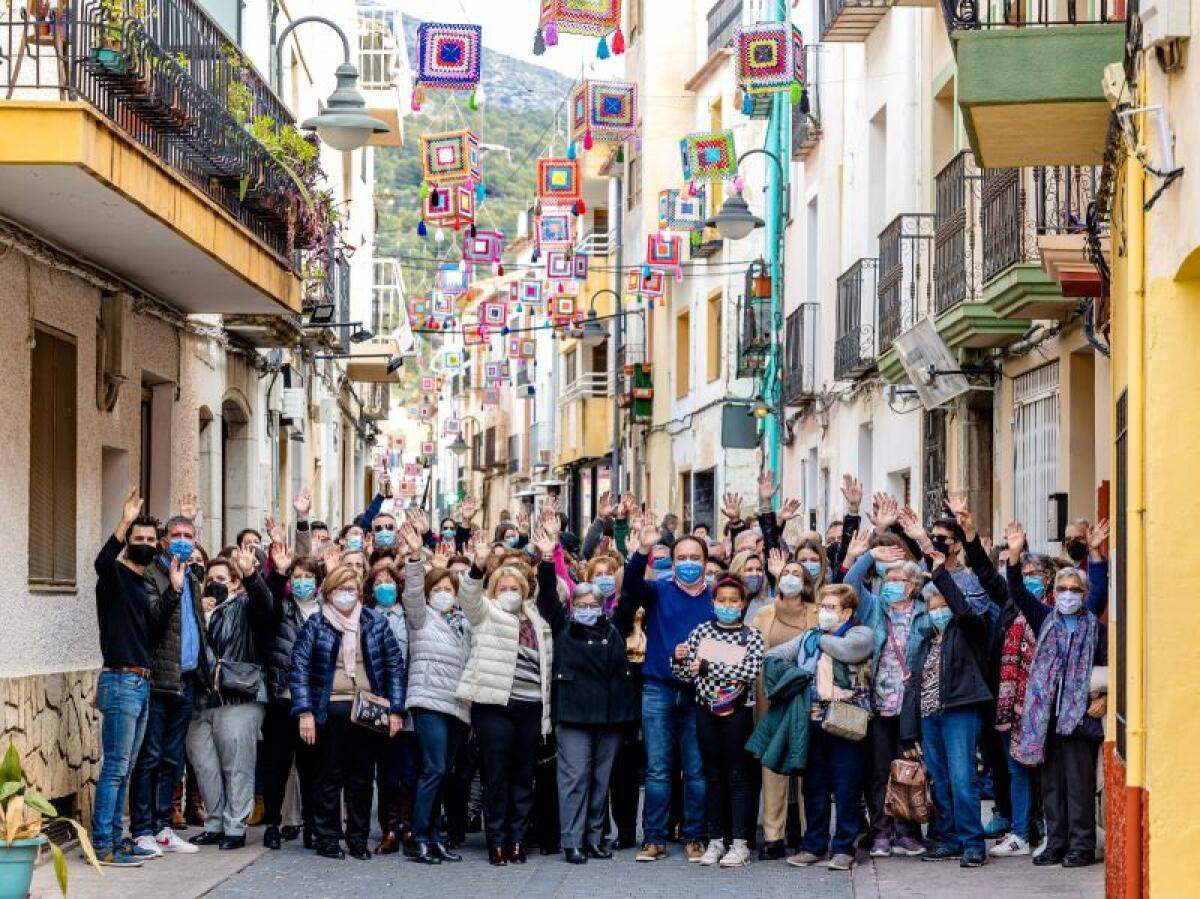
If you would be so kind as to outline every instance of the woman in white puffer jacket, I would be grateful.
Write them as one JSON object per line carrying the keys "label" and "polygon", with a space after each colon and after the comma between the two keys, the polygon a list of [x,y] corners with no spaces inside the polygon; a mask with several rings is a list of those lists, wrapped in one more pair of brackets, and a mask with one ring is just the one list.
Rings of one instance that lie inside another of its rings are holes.
{"label": "woman in white puffer jacket", "polygon": [[472,702],[471,722],[479,739],[482,766],[486,839],[492,865],[526,862],[523,844],[533,802],[534,759],[542,736],[550,733],[550,689],[552,673],[552,632],[548,623],[538,614],[530,582],[520,568],[501,565],[487,578],[487,595],[483,596],[483,578],[491,547],[483,542],[476,549],[472,567],[462,580],[458,598],[472,628],[471,653],[457,691],[458,698]]}
{"label": "woman in white puffer jacket", "polygon": [[412,717],[419,750],[420,764],[412,818],[412,837],[405,853],[415,861],[430,864],[462,860],[444,842],[436,822],[445,780],[469,730],[470,704],[455,695],[470,653],[471,629],[458,604],[459,582],[457,576],[441,567],[425,572],[420,532],[407,523],[400,530],[407,547],[403,601],[408,627],[409,689],[406,706]]}

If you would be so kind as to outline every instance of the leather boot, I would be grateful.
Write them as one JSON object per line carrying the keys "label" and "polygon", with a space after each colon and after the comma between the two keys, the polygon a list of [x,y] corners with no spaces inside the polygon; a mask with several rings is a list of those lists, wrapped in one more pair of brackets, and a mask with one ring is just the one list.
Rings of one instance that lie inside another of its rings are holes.
{"label": "leather boot", "polygon": [[184,798],[184,815],[188,824],[196,826],[203,826],[207,815],[206,811],[193,770],[189,764],[187,769],[186,784],[186,792]]}
{"label": "leather boot", "polygon": [[173,791],[172,800],[171,823],[172,828],[178,831],[187,829],[187,822],[183,813],[183,797],[184,785],[182,779],[176,783]]}

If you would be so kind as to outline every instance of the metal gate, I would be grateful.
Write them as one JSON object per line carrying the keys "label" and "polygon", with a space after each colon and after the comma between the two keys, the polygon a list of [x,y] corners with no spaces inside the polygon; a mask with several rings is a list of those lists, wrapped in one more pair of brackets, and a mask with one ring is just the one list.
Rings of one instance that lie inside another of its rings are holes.
{"label": "metal gate", "polygon": [[1014,512],[1016,520],[1025,525],[1030,551],[1048,553],[1049,547],[1048,497],[1057,491],[1058,482],[1059,428],[1059,363],[1054,362],[1020,376],[1014,380],[1014,413],[1013,432],[1014,454]]}
{"label": "metal gate", "polygon": [[923,515],[927,523],[943,515],[946,492],[947,442],[946,409],[933,409],[924,413],[923,434],[924,462],[923,467]]}

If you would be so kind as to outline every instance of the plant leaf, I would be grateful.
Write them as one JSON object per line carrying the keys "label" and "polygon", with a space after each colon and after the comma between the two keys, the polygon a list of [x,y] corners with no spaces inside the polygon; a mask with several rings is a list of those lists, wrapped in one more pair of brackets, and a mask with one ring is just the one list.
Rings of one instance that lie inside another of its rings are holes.
{"label": "plant leaf", "polygon": [[86,829],[78,822],[72,819],[64,818],[56,818],[55,822],[63,822],[69,824],[75,832],[77,838],[80,844],[80,847],[88,863],[100,873],[103,874],[103,870],[100,866]]}
{"label": "plant leaf", "polygon": [[24,794],[25,803],[31,808],[43,815],[52,818],[57,816],[57,812],[52,804],[37,792],[30,790],[26,790]]}
{"label": "plant leaf", "polygon": [[19,794],[15,794],[9,801],[6,808],[6,820],[5,824],[6,832],[6,841],[10,843],[17,839],[17,834],[21,827],[24,808],[24,798]]}
{"label": "plant leaf", "polygon": [[5,783],[13,781],[24,782],[24,778],[19,755],[14,745],[11,741],[0,766],[0,781]]}
{"label": "plant leaf", "polygon": [[18,781],[10,781],[0,784],[0,802],[2,802],[11,796],[21,791],[23,787],[22,783]]}
{"label": "plant leaf", "polygon": [[67,895],[68,883],[68,870],[66,861],[63,853],[59,846],[52,841],[49,844],[55,874],[61,893],[64,897]]}

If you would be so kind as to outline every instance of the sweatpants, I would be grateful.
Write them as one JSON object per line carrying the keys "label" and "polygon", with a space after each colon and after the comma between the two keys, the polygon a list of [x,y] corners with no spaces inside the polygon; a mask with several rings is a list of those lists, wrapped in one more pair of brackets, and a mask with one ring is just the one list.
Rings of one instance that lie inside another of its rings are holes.
{"label": "sweatpants", "polygon": [[607,808],[607,792],[613,766],[622,738],[620,726],[574,726],[556,725],[558,800],[561,829],[561,847],[566,848],[581,848],[585,845],[600,845]]}
{"label": "sweatpants", "polygon": [[244,835],[247,821],[254,808],[254,778],[257,750],[257,739],[265,714],[265,705],[257,701],[223,705],[194,712],[186,737],[187,756],[196,776],[206,811],[204,831],[233,837]]}

